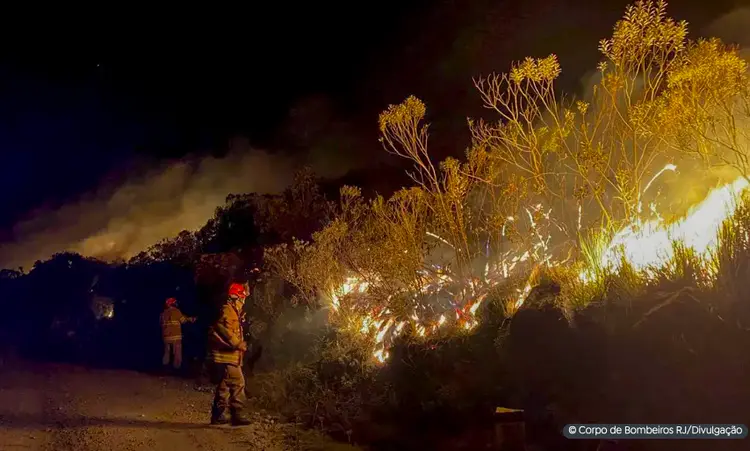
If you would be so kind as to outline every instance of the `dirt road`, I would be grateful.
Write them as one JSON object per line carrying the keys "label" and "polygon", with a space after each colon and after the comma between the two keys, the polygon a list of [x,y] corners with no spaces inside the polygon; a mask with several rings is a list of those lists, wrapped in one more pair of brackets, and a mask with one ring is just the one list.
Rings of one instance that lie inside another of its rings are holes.
{"label": "dirt road", "polygon": [[348,446],[332,443],[314,433],[302,431],[291,425],[276,424],[266,416],[257,415],[254,425],[239,428],[207,425],[211,395],[194,390],[191,383],[175,379],[117,370],[94,370],[69,365],[18,363],[5,363],[0,366],[0,450],[75,450],[88,451],[143,450],[217,451],[222,450],[355,450]]}

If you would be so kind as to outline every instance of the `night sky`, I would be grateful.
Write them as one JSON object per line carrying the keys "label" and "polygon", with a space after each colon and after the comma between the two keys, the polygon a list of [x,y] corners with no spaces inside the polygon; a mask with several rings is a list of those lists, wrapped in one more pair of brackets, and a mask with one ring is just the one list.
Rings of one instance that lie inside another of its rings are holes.
{"label": "night sky", "polygon": [[137,152],[164,157],[177,157],[192,152],[221,152],[229,136],[239,133],[247,135],[255,145],[269,146],[277,127],[295,100],[311,92],[322,92],[341,99],[363,75],[374,54],[389,46],[389,30],[397,29],[411,8],[427,2],[383,2],[368,7],[324,6],[291,7],[280,1],[273,7],[199,11],[175,11],[172,17],[163,12],[156,17],[135,11],[103,18],[79,16],[68,21],[37,24],[45,36],[37,42],[26,42],[23,48],[6,49],[0,67],[3,84],[0,90],[0,142],[3,159],[1,182],[3,191],[12,190],[16,195],[0,197],[4,227],[21,213],[44,202],[56,202],[95,186],[101,174]]}
{"label": "night sky", "polygon": [[[506,70],[512,60],[557,52],[563,67],[561,86],[569,91],[580,91],[585,73],[596,65],[598,39],[606,37],[629,1],[553,0],[390,0],[378,2],[273,2],[233,9],[83,11],[41,20],[4,18],[16,28],[4,30],[0,64],[0,243],[25,240],[13,227],[19,220],[45,214],[97,191],[107,182],[118,184],[133,177],[131,161],[165,162],[189,155],[225,156],[231,138],[243,135],[250,146],[281,155],[314,155],[327,161],[346,160],[362,184],[388,185],[371,174],[373,169],[391,160],[377,144],[377,113],[412,93],[425,100],[433,127],[433,150],[436,156],[460,155],[468,144],[465,117],[483,114],[470,78],[487,72]],[[691,35],[699,34],[718,17],[750,2],[741,0],[670,1],[670,15],[691,22]]]}

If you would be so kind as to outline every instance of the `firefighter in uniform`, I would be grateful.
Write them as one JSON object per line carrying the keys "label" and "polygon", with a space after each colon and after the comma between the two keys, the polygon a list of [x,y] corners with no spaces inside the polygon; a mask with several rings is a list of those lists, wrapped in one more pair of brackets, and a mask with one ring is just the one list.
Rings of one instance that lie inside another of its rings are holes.
{"label": "firefighter in uniform", "polygon": [[252,422],[245,416],[244,410],[246,401],[245,388],[245,382],[242,370],[243,355],[247,348],[242,327],[244,320],[244,304],[249,292],[247,285],[232,283],[229,288],[228,299],[221,309],[220,317],[211,328],[209,334],[209,359],[212,363],[213,381],[217,385],[212,408],[211,424],[220,424],[247,425]]}
{"label": "firefighter in uniform", "polygon": [[177,302],[175,298],[168,298],[165,303],[165,307],[160,318],[164,348],[162,364],[167,368],[171,360],[174,369],[180,369],[182,361],[182,324],[189,322],[195,322],[197,318],[191,317],[186,317],[176,306]]}

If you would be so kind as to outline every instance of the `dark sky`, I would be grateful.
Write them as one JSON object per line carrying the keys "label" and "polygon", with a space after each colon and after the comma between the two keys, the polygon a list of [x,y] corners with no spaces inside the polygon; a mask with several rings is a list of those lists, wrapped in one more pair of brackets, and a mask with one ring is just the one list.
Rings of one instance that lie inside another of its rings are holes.
{"label": "dark sky", "polygon": [[[342,98],[367,68],[373,54],[389,47],[390,34],[413,9],[426,1],[385,1],[368,6],[351,3],[300,2],[301,7],[283,2],[262,2],[267,6],[219,10],[145,12],[110,13],[102,17],[80,15],[35,24],[40,36],[23,36],[22,45],[6,46],[0,64],[0,143],[3,161],[0,188],[15,195],[0,197],[4,225],[18,214],[45,201],[58,201],[96,185],[99,175],[135,152],[172,157],[199,150],[220,150],[233,133],[247,134],[256,145],[266,145],[294,100],[310,92],[324,92]],[[8,30],[6,38],[20,44],[19,36]]]}
{"label": "dark sky", "polygon": [[[411,93],[426,100],[435,138],[433,148],[436,156],[460,155],[467,143],[465,116],[483,113],[470,78],[491,71],[505,71],[512,60],[557,52],[563,66],[562,87],[574,91],[580,88],[582,75],[597,64],[597,40],[608,36],[628,0],[388,0],[377,2],[266,2],[221,10],[213,6],[192,10],[178,8],[120,9],[50,12],[45,19],[4,15],[0,67],[0,242],[12,238],[11,225],[33,210],[54,208],[100,186],[103,175],[128,178],[129,161],[142,157],[165,159],[203,152],[221,156],[231,136],[246,135],[252,145],[277,152],[305,153],[321,147],[327,153],[347,153],[367,163],[357,171],[364,183],[383,183],[367,171],[387,158],[376,141],[377,113]],[[721,14],[748,3],[744,0],[673,0],[669,8],[671,15],[689,20],[694,35]],[[295,122],[289,119],[291,107],[309,105]]]}

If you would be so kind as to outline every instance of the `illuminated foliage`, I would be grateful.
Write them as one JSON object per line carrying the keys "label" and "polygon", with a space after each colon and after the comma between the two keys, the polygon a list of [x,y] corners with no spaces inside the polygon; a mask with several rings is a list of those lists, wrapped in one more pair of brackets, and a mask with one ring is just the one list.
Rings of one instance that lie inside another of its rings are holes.
{"label": "illuminated foliage", "polygon": [[750,79],[748,75],[748,63],[740,57],[736,49],[724,45],[717,38],[692,43],[673,63],[668,78],[668,86],[649,111],[652,119],[648,125],[650,133],[660,138],[670,147],[682,152],[696,155],[710,165],[728,166],[742,175],[747,176],[750,170],[748,158],[750,139]]}
{"label": "illuminated foliage", "polygon": [[[635,294],[637,285],[654,277],[653,265],[683,276],[691,272],[673,260],[684,254],[705,260],[717,244],[709,240],[736,206],[730,199],[747,185],[737,182],[718,189],[679,221],[665,222],[657,203],[659,188],[650,188],[659,177],[698,156],[713,163],[731,165],[747,176],[748,85],[747,66],[734,50],[715,40],[693,42],[687,39],[687,24],[667,17],[665,1],[640,1],[629,7],[614,28],[612,38],[600,41],[601,61],[597,80],[586,98],[576,99],[559,94],[554,83],[562,70],[555,54],[541,59],[528,58],[511,66],[509,72],[476,79],[475,83],[485,107],[496,116],[494,120],[469,119],[472,142],[463,162],[451,157],[437,165],[429,156],[427,110],[422,101],[412,96],[400,104],[389,106],[379,117],[381,141],[387,151],[413,164],[409,175],[416,186],[403,189],[388,199],[363,200],[357,188],[343,188],[335,218],[308,243],[267,250],[267,258],[311,302],[328,299],[337,326],[371,336],[378,361],[386,359],[389,340],[406,330],[419,337],[445,330],[472,330],[478,306],[488,299],[498,302],[510,316],[546,277],[554,277],[563,287],[558,299],[574,309],[606,294],[603,279],[617,272]],[[685,248],[674,249],[672,239],[680,241]]]}
{"label": "illuminated foliage", "polygon": [[555,55],[542,59],[528,59],[512,66],[508,73],[477,79],[476,83],[486,107],[500,115],[500,122],[470,121],[475,146],[485,147],[492,156],[510,166],[516,175],[522,178],[545,203],[553,208],[569,235],[581,230],[581,221],[587,219],[590,225],[605,222],[612,228],[620,220],[627,221],[639,215],[645,188],[650,177],[669,160],[659,142],[641,133],[643,119],[652,112],[646,107],[665,89],[671,64],[683,52],[686,42],[687,24],[666,17],[666,3],[639,2],[628,8],[623,19],[616,24],[612,38],[600,41],[600,50],[604,58],[600,64],[599,80],[592,88],[590,97],[584,100],[567,99],[556,92],[554,82],[561,71]]}

